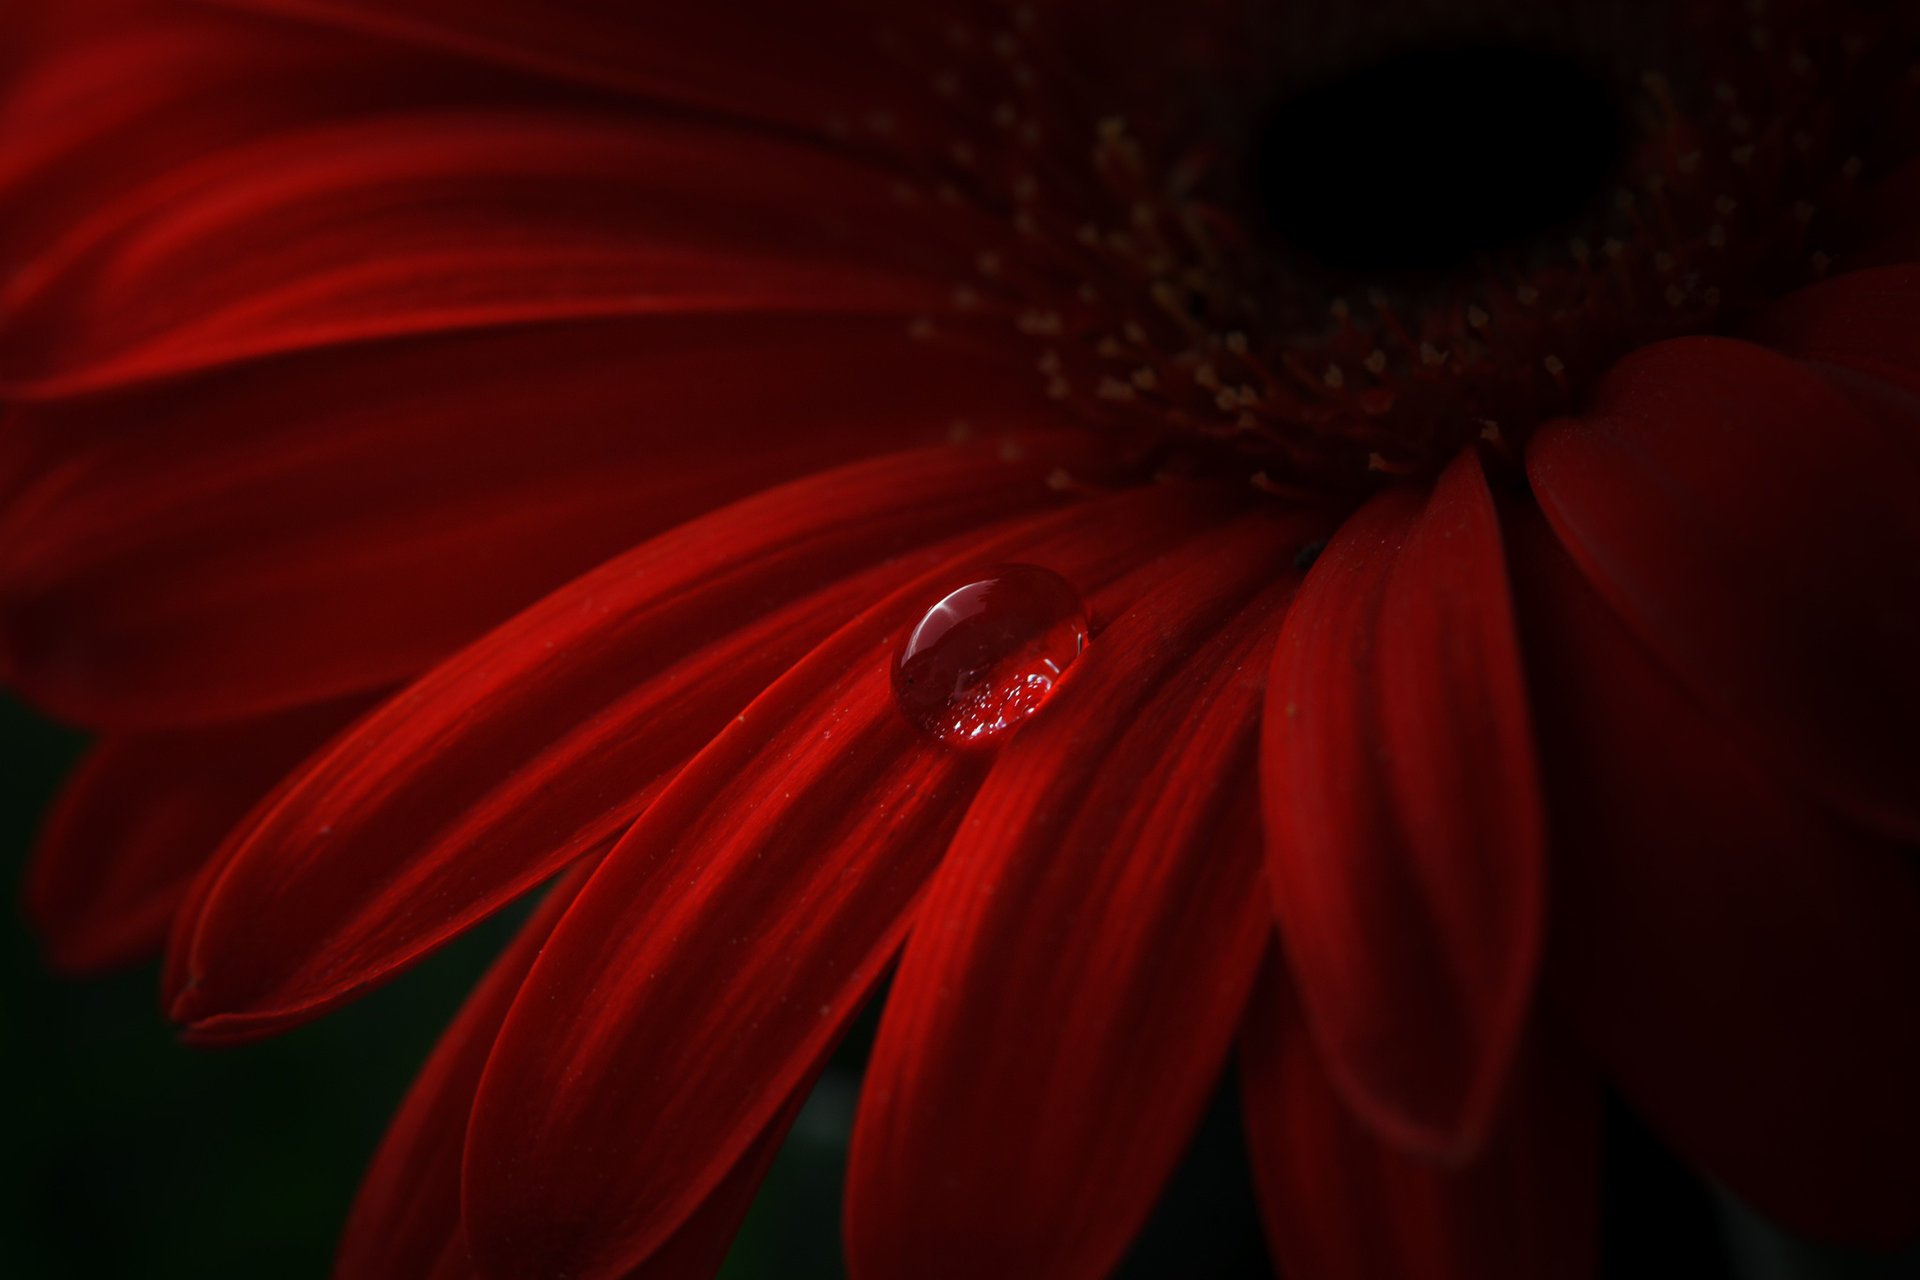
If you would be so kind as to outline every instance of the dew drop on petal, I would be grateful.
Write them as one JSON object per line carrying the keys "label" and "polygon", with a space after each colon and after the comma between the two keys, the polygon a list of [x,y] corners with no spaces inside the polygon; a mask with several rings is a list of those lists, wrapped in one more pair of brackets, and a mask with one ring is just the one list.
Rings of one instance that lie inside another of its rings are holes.
{"label": "dew drop on petal", "polygon": [[1082,652],[1088,636],[1088,612],[1074,588],[1057,573],[1035,565],[1003,565],[948,592],[922,616],[905,639],[891,676],[896,703],[909,721],[943,742],[962,747],[986,746],[1032,715],[1051,694],[1058,679]]}

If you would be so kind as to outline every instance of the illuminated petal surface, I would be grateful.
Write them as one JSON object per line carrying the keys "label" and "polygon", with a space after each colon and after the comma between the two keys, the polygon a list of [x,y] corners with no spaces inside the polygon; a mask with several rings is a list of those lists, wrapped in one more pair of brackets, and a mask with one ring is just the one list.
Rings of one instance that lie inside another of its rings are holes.
{"label": "illuminated petal surface", "polygon": [[794,482],[642,546],[555,594],[408,688],[305,772],[246,833],[209,889],[195,928],[183,938],[173,1013],[206,1039],[256,1034],[309,1018],[370,986],[624,830],[660,783],[774,679],[891,583],[951,554],[916,549],[1002,518],[1059,505],[1038,447],[1031,461],[1010,464],[992,447],[914,452]]}
{"label": "illuminated petal surface", "polygon": [[892,987],[863,1090],[848,1178],[851,1269],[860,1277],[1104,1276],[1118,1260],[1185,1145],[1215,1084],[1272,923],[1260,888],[1256,756],[1259,708],[1275,627],[1293,590],[1291,559],[1316,530],[1302,520],[1252,525],[1169,557],[1164,577],[1095,638],[1052,707],[1000,754],[928,891]]}
{"label": "illuminated petal surface", "polygon": [[467,1166],[467,1223],[483,1273],[506,1278],[549,1269],[584,1277],[610,1277],[647,1254],[765,1126],[863,1001],[902,939],[914,903],[973,799],[990,756],[954,750],[923,735],[894,706],[888,667],[920,610],[985,565],[1015,561],[1048,565],[1083,592],[1097,615],[1123,612],[1143,590],[1142,564],[1220,518],[1221,493],[1169,485],[1092,501],[979,542],[965,557],[908,582],[836,633],[765,692],[674,780],[603,865],[543,954],[505,1027],[477,1104]]}

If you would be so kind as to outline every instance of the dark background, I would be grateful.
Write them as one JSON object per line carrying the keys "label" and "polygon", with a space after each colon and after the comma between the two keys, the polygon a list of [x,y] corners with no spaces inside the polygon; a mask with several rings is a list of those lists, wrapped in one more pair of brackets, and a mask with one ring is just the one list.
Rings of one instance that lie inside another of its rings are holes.
{"label": "dark background", "polygon": [[[0,699],[0,1095],[11,1105],[0,1144],[0,1274],[20,1280],[75,1277],[218,1280],[323,1278],[359,1176],[404,1088],[466,991],[511,931],[511,919],[483,927],[393,985],[313,1025],[265,1043],[213,1051],[181,1047],[157,1012],[155,966],[88,982],[63,982],[46,974],[20,917],[17,886],[36,818],[84,743],[79,737]],[[1920,1277],[1920,1253],[1899,1260],[1850,1257],[1786,1239],[1681,1171],[1617,1106],[1610,1119],[1604,1263],[1608,1277],[1686,1276],[1691,1280],[1818,1280],[1825,1277]],[[840,1176],[857,1089],[863,1037],[856,1032],[807,1104],[723,1273],[730,1279],[830,1280],[841,1275],[837,1236]],[[1124,1280],[1268,1276],[1229,1091],[1224,1091],[1122,1274]]]}

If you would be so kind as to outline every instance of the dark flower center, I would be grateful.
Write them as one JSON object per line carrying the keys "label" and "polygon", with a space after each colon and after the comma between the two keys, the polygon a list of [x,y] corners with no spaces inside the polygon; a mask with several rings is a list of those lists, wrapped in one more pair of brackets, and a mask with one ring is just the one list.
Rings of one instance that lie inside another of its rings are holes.
{"label": "dark flower center", "polygon": [[1253,145],[1249,189],[1274,236],[1331,269],[1378,278],[1456,270],[1477,254],[1505,251],[1568,233],[1576,219],[1600,202],[1619,175],[1628,126],[1606,80],[1574,58],[1545,48],[1484,43],[1409,49],[1288,97],[1270,112]]}
{"label": "dark flower center", "polygon": [[1425,0],[1247,5],[1238,0],[1141,0],[1163,20],[1108,24],[1065,2],[1057,9],[1013,5],[1004,29],[950,28],[930,62],[942,111],[923,133],[905,136],[875,125],[923,176],[900,184],[904,205],[974,219],[944,232],[962,250],[949,313],[918,318],[913,331],[927,338],[971,330],[1026,344],[1043,393],[1111,432],[1128,454],[1161,471],[1238,471],[1259,488],[1294,499],[1347,503],[1403,478],[1432,475],[1467,446],[1516,458],[1539,423],[1579,410],[1593,381],[1632,348],[1682,334],[1734,330],[1760,306],[1843,265],[1863,187],[1912,155],[1920,129],[1920,10],[1859,0],[1475,1],[1442,21]]}

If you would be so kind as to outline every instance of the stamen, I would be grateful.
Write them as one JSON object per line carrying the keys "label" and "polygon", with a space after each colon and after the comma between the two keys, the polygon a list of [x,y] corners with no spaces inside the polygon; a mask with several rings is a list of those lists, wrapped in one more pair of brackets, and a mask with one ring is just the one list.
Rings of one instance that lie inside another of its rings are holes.
{"label": "stamen", "polygon": [[[980,27],[961,24],[939,33],[930,88],[943,113],[924,128],[884,102],[837,134],[883,138],[912,164],[893,194],[914,217],[945,220],[971,240],[945,316],[914,317],[907,332],[931,342],[987,321],[1035,341],[1040,390],[1128,438],[1224,458],[1265,492],[1341,492],[1439,466],[1465,443],[1513,453],[1537,423],[1574,405],[1586,382],[1631,346],[1727,322],[1762,298],[1835,269],[1837,237],[1871,166],[1852,140],[1877,123],[1892,85],[1920,91],[1920,70],[1885,31],[1913,26],[1877,9],[1851,10],[1849,24],[1803,23],[1770,12],[1747,23],[1745,40],[1700,44],[1678,30],[1646,47],[1684,47],[1716,68],[1704,82],[1680,59],[1621,62],[1610,82],[1642,134],[1585,214],[1534,243],[1471,253],[1456,272],[1366,287],[1269,238],[1219,153],[1240,143],[1167,109],[1147,67],[1137,100],[1113,102],[1087,92],[1076,42],[1049,40],[1049,14],[1029,5],[990,6]],[[1251,123],[1269,86],[1234,79],[1274,37],[1254,27],[1225,41],[1232,64],[1195,69]],[[1291,174],[1290,199],[1317,199],[1316,173]],[[1526,172],[1543,158],[1536,148],[1511,161]],[[1543,12],[1529,31],[1552,33],[1556,18]]]}

